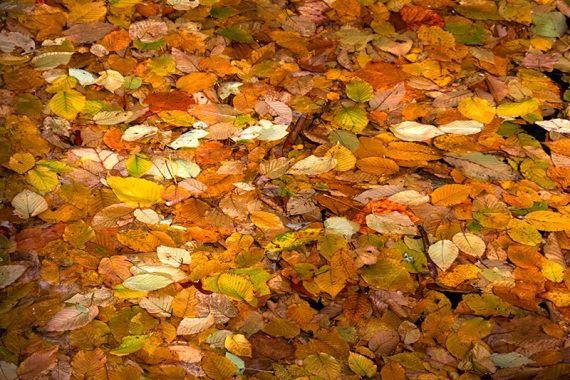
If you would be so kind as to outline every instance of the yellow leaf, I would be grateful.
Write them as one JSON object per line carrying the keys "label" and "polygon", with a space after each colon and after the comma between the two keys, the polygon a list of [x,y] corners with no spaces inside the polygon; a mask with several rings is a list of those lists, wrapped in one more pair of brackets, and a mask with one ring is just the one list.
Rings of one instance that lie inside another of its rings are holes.
{"label": "yellow leaf", "polygon": [[509,221],[507,228],[507,232],[510,237],[515,241],[519,243],[527,245],[534,246],[542,242],[542,236],[535,227],[526,221],[514,218]]}
{"label": "yellow leaf", "polygon": [[59,182],[57,174],[43,167],[38,167],[35,169],[31,170],[26,173],[26,180],[39,191],[44,193],[55,189]]}
{"label": "yellow leaf", "polygon": [[331,272],[334,283],[343,283],[347,281],[352,280],[356,277],[357,273],[357,268],[354,259],[347,250],[342,249],[335,253],[334,253],[331,259]]}
{"label": "yellow leaf", "polygon": [[570,230],[570,215],[564,215],[556,212],[550,211],[535,211],[526,215],[526,220],[540,231],[559,231]]}
{"label": "yellow leaf", "polygon": [[75,119],[78,113],[84,110],[86,102],[86,98],[82,94],[75,90],[64,90],[56,93],[51,99],[49,103],[51,111],[58,116],[71,120]]}
{"label": "yellow leaf", "polygon": [[142,252],[150,252],[155,250],[159,244],[157,237],[147,231],[139,229],[130,229],[120,233],[116,235],[118,241],[125,246],[129,247],[135,251]]}
{"label": "yellow leaf", "polygon": [[461,101],[458,108],[462,115],[473,120],[478,121],[482,123],[490,123],[494,119],[496,111],[495,107],[491,106],[487,100],[476,97],[471,98],[467,98]]}
{"label": "yellow leaf", "polygon": [[69,242],[73,246],[77,248],[81,249],[85,248],[85,244],[95,238],[95,234],[92,228],[88,225],[82,220],[80,220],[68,225],[65,229],[63,237],[65,241]]}
{"label": "yellow leaf", "polygon": [[230,352],[238,356],[252,357],[252,348],[250,343],[244,335],[240,334],[235,334],[237,335],[226,336],[224,344],[225,348]]}
{"label": "yellow leaf", "polygon": [[257,303],[254,292],[254,287],[250,280],[243,276],[229,273],[223,273],[218,277],[217,284],[220,293],[239,301],[244,300],[252,305]]}
{"label": "yellow leaf", "polygon": [[365,266],[359,269],[359,272],[363,279],[371,286],[378,289],[397,291],[408,291],[412,289],[414,285],[410,275],[403,265],[386,259],[380,259],[374,264],[369,266]]}
{"label": "yellow leaf", "polygon": [[173,283],[173,280],[165,275],[160,274],[148,273],[143,273],[130,277],[123,282],[123,286],[129,289],[139,291],[151,291],[160,289],[165,287]]}
{"label": "yellow leaf", "polygon": [[182,318],[192,317],[196,317],[198,313],[196,309],[199,303],[196,297],[197,291],[195,287],[189,287],[191,288],[186,288],[181,291],[177,293],[172,302],[172,312],[174,316]]}
{"label": "yellow leaf", "polygon": [[18,173],[18,174],[22,174],[31,169],[35,164],[35,160],[33,155],[29,153],[16,153],[11,156],[9,161],[4,166]]}
{"label": "yellow leaf", "polygon": [[341,366],[339,362],[332,356],[328,354],[320,352],[320,353],[307,356],[304,360],[304,366],[308,372],[325,380],[335,380],[341,378]]}
{"label": "yellow leaf", "polygon": [[180,89],[189,93],[195,93],[206,89],[211,87],[215,84],[217,80],[217,76],[211,73],[195,72],[186,75],[178,79],[176,83],[176,87]]}
{"label": "yellow leaf", "polygon": [[559,283],[564,280],[564,268],[559,264],[553,261],[549,260],[544,260],[542,266],[541,271],[545,278],[551,281]]}
{"label": "yellow leaf", "polygon": [[449,206],[459,204],[467,199],[471,191],[471,187],[467,185],[455,184],[448,184],[440,187],[433,191],[431,195],[432,202],[434,205]]}
{"label": "yellow leaf", "polygon": [[374,90],[370,84],[358,78],[352,80],[349,84],[346,85],[346,93],[349,98],[357,102],[368,102],[374,95]]}
{"label": "yellow leaf", "polygon": [[333,298],[344,289],[346,282],[341,280],[340,278],[336,278],[331,271],[326,271],[315,277],[315,283],[317,284],[321,291],[328,293]]}
{"label": "yellow leaf", "polygon": [[138,178],[108,177],[107,182],[119,200],[128,204],[140,207],[145,207],[162,202],[162,194],[164,190],[163,186],[147,180]]}
{"label": "yellow leaf", "polygon": [[512,117],[523,116],[528,114],[533,113],[539,109],[539,104],[535,97],[526,101],[518,103],[506,103],[500,104],[497,108],[497,116],[507,116]]}
{"label": "yellow leaf", "polygon": [[147,291],[131,289],[126,287],[121,284],[121,285],[116,286],[113,290],[114,297],[118,299],[133,299],[146,297],[149,293]]}
{"label": "yellow leaf", "polygon": [[437,277],[437,283],[444,286],[450,288],[454,288],[458,286],[462,283],[468,280],[473,280],[477,279],[479,274],[481,271],[479,268],[472,264],[463,264],[455,266],[451,271],[443,273]]}
{"label": "yellow leaf", "polygon": [[448,47],[451,47],[455,45],[455,39],[452,33],[447,32],[440,27],[436,26],[421,25],[417,32],[418,37],[424,44],[429,45],[440,45]]}
{"label": "yellow leaf", "polygon": [[541,294],[541,297],[551,301],[558,307],[570,307],[570,291],[566,288],[561,289],[555,289]]}
{"label": "yellow leaf", "polygon": [[357,133],[361,132],[365,129],[369,122],[369,120],[366,112],[363,108],[356,106],[350,107],[344,107],[340,108],[335,112],[334,117],[334,123],[343,129],[351,131]]}
{"label": "yellow leaf", "polygon": [[90,23],[98,21],[103,18],[106,14],[107,9],[105,2],[78,2],[70,9],[71,11],[68,16],[68,21],[72,23]]}
{"label": "yellow leaf", "polygon": [[353,372],[362,377],[366,376],[367,377],[371,378],[375,375],[377,371],[377,367],[372,360],[368,358],[363,355],[352,352],[349,353],[348,361],[349,367]]}
{"label": "yellow leaf", "polygon": [[353,169],[356,163],[356,158],[352,152],[347,148],[343,145],[337,144],[325,153],[325,157],[330,157],[334,158],[337,162],[336,170],[341,171],[347,171]]}

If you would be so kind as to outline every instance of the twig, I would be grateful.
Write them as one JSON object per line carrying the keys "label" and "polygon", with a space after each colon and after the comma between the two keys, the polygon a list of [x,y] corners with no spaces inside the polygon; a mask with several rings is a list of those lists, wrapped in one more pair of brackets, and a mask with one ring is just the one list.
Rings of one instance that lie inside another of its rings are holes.
{"label": "twig", "polygon": [[306,114],[302,114],[297,120],[294,126],[284,142],[281,149],[280,156],[282,157],[286,156],[291,151],[292,147],[296,140],[302,130],[311,124],[313,120],[312,116],[310,117]]}
{"label": "twig", "polygon": [[429,255],[428,251],[429,249],[429,240],[428,235],[424,228],[420,225],[418,225],[417,228],[421,238],[423,246],[423,250],[426,256],[428,264],[428,269],[430,274],[432,278],[436,279],[438,274],[436,265],[435,264]]}

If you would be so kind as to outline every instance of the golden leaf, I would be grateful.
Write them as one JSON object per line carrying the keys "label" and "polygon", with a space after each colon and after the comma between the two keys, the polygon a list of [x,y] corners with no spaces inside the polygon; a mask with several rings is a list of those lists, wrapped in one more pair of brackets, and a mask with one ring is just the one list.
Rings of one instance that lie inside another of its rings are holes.
{"label": "golden leaf", "polygon": [[225,348],[230,352],[238,356],[252,357],[252,348],[250,343],[244,335],[240,334],[235,335],[227,336],[224,343]]}
{"label": "golden leaf", "polygon": [[201,362],[202,368],[208,377],[214,380],[227,380],[232,378],[236,373],[237,369],[234,363],[229,359],[225,357],[219,355],[212,352],[209,352],[204,355]]}
{"label": "golden leaf", "polygon": [[471,187],[467,185],[455,184],[448,184],[440,187],[433,191],[431,195],[431,199],[433,204],[445,206],[449,206],[459,204],[465,201],[469,196],[471,191]]}

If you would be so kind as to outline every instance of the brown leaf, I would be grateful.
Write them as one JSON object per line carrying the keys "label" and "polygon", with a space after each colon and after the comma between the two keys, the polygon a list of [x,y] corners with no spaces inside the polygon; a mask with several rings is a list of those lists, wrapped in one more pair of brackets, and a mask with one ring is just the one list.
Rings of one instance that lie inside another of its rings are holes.
{"label": "brown leaf", "polygon": [[99,348],[91,351],[79,351],[73,358],[71,364],[73,376],[76,378],[92,378],[90,379],[106,378],[107,374],[107,370],[105,366],[107,359],[103,351]]}
{"label": "brown leaf", "polygon": [[54,316],[44,327],[46,331],[64,331],[77,329],[86,325],[98,315],[100,309],[96,306],[92,306],[86,307],[78,305],[65,307]]}
{"label": "brown leaf", "polygon": [[20,379],[25,380],[29,379],[31,380],[39,377],[51,369],[56,365],[57,355],[59,347],[56,346],[49,350],[35,352],[23,361],[20,365],[17,370]]}

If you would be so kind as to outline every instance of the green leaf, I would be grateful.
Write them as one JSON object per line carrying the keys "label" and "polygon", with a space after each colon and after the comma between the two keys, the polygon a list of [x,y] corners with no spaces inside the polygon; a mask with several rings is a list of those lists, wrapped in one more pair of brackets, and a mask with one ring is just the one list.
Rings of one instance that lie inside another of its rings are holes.
{"label": "green leaf", "polygon": [[148,337],[144,335],[131,335],[123,337],[123,338],[120,346],[110,351],[111,354],[118,356],[124,356],[137,351],[144,347],[148,341]]}
{"label": "green leaf", "polygon": [[14,282],[26,271],[27,267],[23,265],[2,265],[0,268],[0,289],[4,288]]}
{"label": "green leaf", "polygon": [[239,12],[235,9],[230,7],[213,7],[210,12],[211,17],[221,18],[225,18],[230,17],[238,13]]}
{"label": "green leaf", "polygon": [[158,40],[150,42],[143,42],[139,40],[135,40],[133,43],[133,46],[138,49],[143,51],[156,50],[166,45],[166,41],[162,38]]}
{"label": "green leaf", "polygon": [[334,117],[334,121],[340,128],[351,131],[355,133],[359,133],[367,126],[369,121],[365,110],[357,106],[350,107],[345,107],[341,108],[335,113]]}
{"label": "green leaf", "polygon": [[482,295],[474,294],[468,294],[463,297],[463,301],[472,310],[475,315],[488,316],[501,316],[508,317],[512,311],[512,306],[493,294],[486,294]]}
{"label": "green leaf", "polygon": [[135,90],[139,88],[142,85],[143,81],[139,78],[135,76],[127,76],[124,81],[123,84],[123,88],[127,89],[128,90]]}
{"label": "green leaf", "polygon": [[82,94],[75,90],[64,90],[56,93],[51,99],[49,103],[50,108],[52,112],[58,116],[71,120],[75,119],[78,113],[82,111],[85,107],[86,99]]}
{"label": "green leaf", "polygon": [[233,362],[237,369],[237,374],[240,375],[245,371],[245,363],[242,359],[235,355],[229,352],[226,352],[225,357],[229,359]]}
{"label": "green leaf", "polygon": [[107,182],[119,200],[128,204],[140,207],[147,207],[162,201],[162,194],[164,190],[163,186],[147,180],[136,178],[108,177]]}
{"label": "green leaf", "polygon": [[550,12],[548,13],[535,13],[532,18],[533,24],[534,24],[532,30],[536,35],[544,37],[553,37],[555,38],[560,37],[566,32],[568,28],[566,22],[566,17],[562,13],[558,12]]}
{"label": "green leaf", "polygon": [[40,160],[35,164],[39,167],[43,167],[48,169],[59,174],[67,173],[68,172],[72,170],[74,170],[70,166],[62,162],[55,160]]}
{"label": "green leaf", "polygon": [[484,27],[478,24],[473,23],[466,19],[460,18],[460,19],[447,22],[445,26],[445,30],[453,34],[457,42],[468,45],[479,45],[484,43],[488,38],[488,33]]}
{"label": "green leaf", "polygon": [[34,67],[39,70],[48,70],[56,67],[60,65],[64,65],[68,64],[74,52],[48,52],[38,55],[33,58],[31,62]]}
{"label": "green leaf", "polygon": [[357,102],[363,103],[369,101],[374,96],[374,92],[372,86],[368,83],[360,79],[353,79],[346,87],[346,93],[349,98]]}
{"label": "green leaf", "polygon": [[330,142],[333,146],[339,143],[347,148],[353,152],[357,150],[360,145],[360,141],[358,139],[354,134],[347,131],[341,130],[334,130],[329,134],[328,138]]}
{"label": "green leaf", "polygon": [[137,153],[132,155],[126,160],[125,165],[128,172],[130,176],[136,177],[140,177],[150,170],[152,166],[152,162],[149,157],[143,154]]}
{"label": "green leaf", "polygon": [[523,355],[516,352],[511,352],[509,353],[493,353],[490,358],[497,367],[504,368],[518,368],[526,365],[532,362],[528,357]]}
{"label": "green leaf", "polygon": [[239,42],[244,43],[253,43],[254,41],[251,35],[246,31],[238,27],[232,26],[233,27],[224,28],[217,31],[216,33],[222,36],[227,38],[231,41]]}

